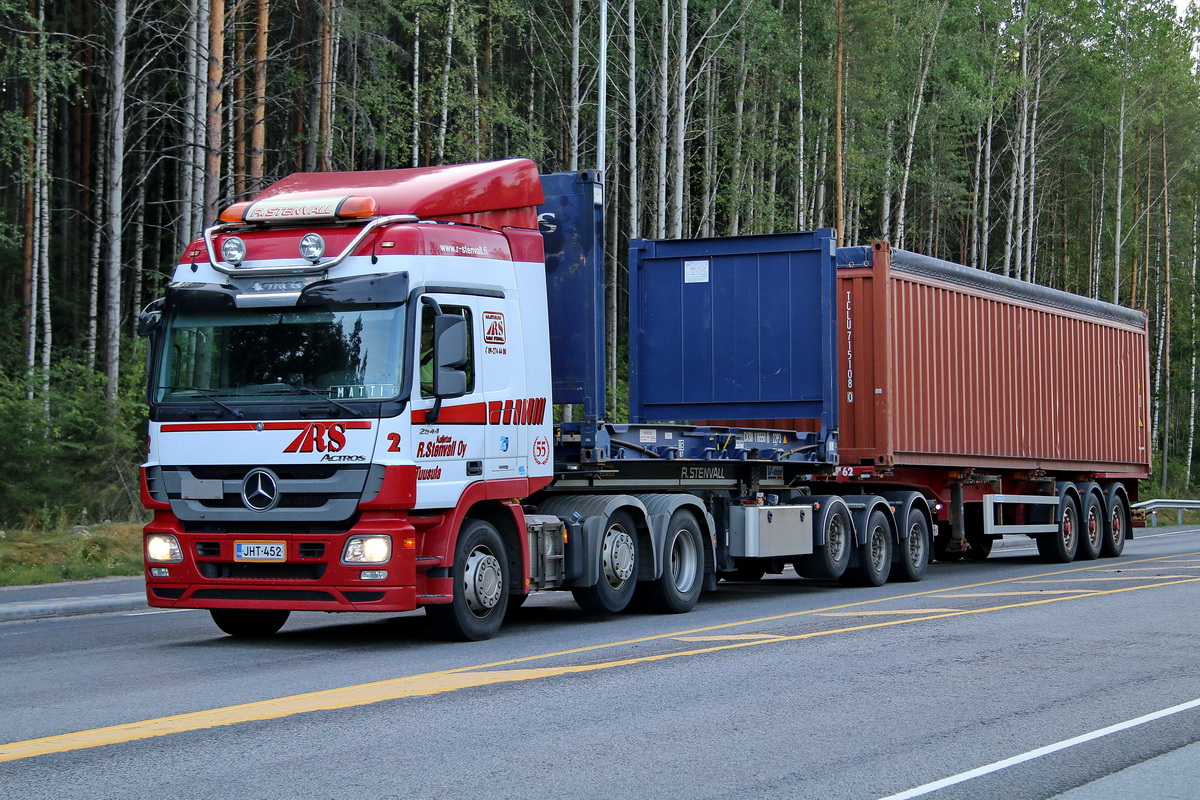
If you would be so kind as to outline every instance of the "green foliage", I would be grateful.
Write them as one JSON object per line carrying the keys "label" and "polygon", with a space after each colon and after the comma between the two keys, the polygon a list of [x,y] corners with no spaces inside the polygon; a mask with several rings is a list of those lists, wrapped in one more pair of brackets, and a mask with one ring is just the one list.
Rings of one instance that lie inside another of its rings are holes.
{"label": "green foliage", "polygon": [[73,526],[60,523],[47,527],[39,526],[38,530],[9,530],[0,532],[0,586],[25,585],[65,581],[85,580],[116,575],[139,575],[142,571],[142,534],[139,526],[128,524]]}

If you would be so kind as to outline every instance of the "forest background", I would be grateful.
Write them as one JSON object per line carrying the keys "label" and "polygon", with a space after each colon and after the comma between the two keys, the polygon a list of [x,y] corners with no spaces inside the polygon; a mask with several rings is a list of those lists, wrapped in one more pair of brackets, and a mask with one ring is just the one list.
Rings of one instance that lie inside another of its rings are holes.
{"label": "forest background", "polygon": [[0,464],[0,526],[51,527],[138,517],[137,468],[145,444],[143,344],[133,334],[138,310],[162,293],[178,255],[226,205],[293,171],[388,168],[512,157],[532,157],[545,172],[596,167],[604,129],[610,338],[623,329],[626,245],[630,238],[712,236],[835,227],[847,245],[887,238],[898,246],[1148,311],[1150,326],[1156,475],[1145,492],[1195,496],[1197,351],[1196,280],[1200,210],[1200,87],[1195,58],[1199,17],[1160,0],[617,0],[607,4],[606,126],[598,125],[601,3],[586,0],[0,0],[0,304],[11,310],[0,319]]}

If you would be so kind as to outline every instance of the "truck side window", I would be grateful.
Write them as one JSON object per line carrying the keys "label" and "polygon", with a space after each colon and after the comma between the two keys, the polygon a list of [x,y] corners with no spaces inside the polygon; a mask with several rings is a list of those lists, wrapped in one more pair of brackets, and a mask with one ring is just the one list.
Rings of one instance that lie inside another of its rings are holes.
{"label": "truck side window", "polygon": [[[434,368],[433,361],[434,311],[430,306],[424,306],[422,312],[420,346],[419,376],[421,397],[432,397],[433,374]],[[461,306],[441,305],[443,313],[463,316],[467,321],[469,358],[463,369],[467,375],[467,393],[474,391],[474,363],[473,326],[470,308]]]}

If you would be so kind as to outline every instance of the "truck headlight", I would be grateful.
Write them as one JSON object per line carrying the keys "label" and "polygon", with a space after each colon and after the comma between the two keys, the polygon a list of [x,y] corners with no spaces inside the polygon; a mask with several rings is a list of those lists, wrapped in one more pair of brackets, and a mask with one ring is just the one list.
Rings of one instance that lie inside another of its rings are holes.
{"label": "truck headlight", "polygon": [[166,563],[179,563],[183,560],[181,547],[176,537],[168,534],[150,534],[145,541],[145,553],[147,562]]}
{"label": "truck headlight", "polygon": [[390,560],[391,550],[391,536],[381,535],[379,536],[353,536],[346,543],[342,557],[342,562],[346,564],[362,564],[366,563],[377,564],[385,563]]}

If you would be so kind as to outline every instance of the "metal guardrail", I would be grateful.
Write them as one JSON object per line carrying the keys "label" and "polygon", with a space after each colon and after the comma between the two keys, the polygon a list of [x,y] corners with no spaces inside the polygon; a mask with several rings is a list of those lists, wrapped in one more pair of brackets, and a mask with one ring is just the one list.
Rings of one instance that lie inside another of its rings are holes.
{"label": "metal guardrail", "polygon": [[1162,509],[1177,509],[1177,525],[1183,525],[1183,511],[1189,509],[1200,509],[1200,500],[1162,499],[1155,499],[1132,504],[1131,508],[1140,511],[1149,516],[1152,528],[1157,526],[1157,510]]}

